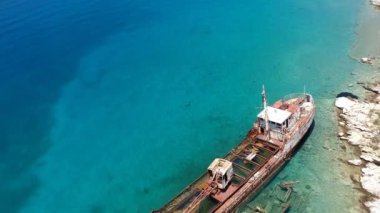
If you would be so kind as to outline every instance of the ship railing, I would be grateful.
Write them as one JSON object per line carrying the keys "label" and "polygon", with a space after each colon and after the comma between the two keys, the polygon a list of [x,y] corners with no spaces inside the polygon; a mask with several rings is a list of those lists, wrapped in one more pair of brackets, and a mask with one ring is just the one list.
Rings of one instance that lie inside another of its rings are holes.
{"label": "ship railing", "polygon": [[286,101],[297,98],[306,98],[307,96],[311,96],[310,94],[306,93],[291,93],[293,94],[289,94],[283,97],[282,100],[285,101]]}

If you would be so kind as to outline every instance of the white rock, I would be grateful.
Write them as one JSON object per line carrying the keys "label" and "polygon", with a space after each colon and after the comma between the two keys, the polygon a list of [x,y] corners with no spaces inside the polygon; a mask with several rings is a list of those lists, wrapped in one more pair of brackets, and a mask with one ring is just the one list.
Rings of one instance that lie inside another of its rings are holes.
{"label": "white rock", "polygon": [[[380,162],[380,158],[378,154],[379,154],[378,152],[371,150],[373,151],[369,151],[370,149],[365,150],[370,152],[364,152],[366,151],[362,150],[362,153],[360,157],[362,159],[369,162]],[[364,148],[368,148],[366,145]]]}
{"label": "white rock", "polygon": [[365,202],[364,205],[369,208],[370,212],[373,213],[380,213],[380,199],[376,199],[378,198],[374,199],[370,201]]}
{"label": "white rock", "polygon": [[368,162],[373,162],[373,158],[371,157],[372,156],[367,153],[362,153],[364,154],[361,154],[360,158]]}
{"label": "white rock", "polygon": [[349,99],[345,97],[341,97],[337,98],[335,102],[335,106],[341,109],[345,109],[348,110],[351,106],[355,105],[356,102]]}
{"label": "white rock", "polygon": [[361,62],[365,63],[369,61],[369,58],[365,57],[363,57],[362,59],[361,57]]}
{"label": "white rock", "polygon": [[338,135],[339,136],[341,137],[345,135],[344,134],[343,132],[339,132]]}
{"label": "white rock", "polygon": [[360,159],[355,159],[351,160],[348,160],[347,162],[352,165],[359,166],[363,163],[362,162]]}
{"label": "white rock", "polygon": [[[371,58],[366,57],[362,57],[364,58],[361,58],[360,62],[361,60],[361,63],[363,63],[371,64],[372,61]],[[378,0],[374,0],[376,1]]]}
{"label": "white rock", "polygon": [[357,145],[361,144],[361,143],[363,139],[363,138],[360,132],[356,131],[352,131],[348,137],[348,141],[353,145]]}
{"label": "white rock", "polygon": [[366,167],[362,168],[362,174],[361,183],[363,188],[370,193],[378,197],[380,197],[380,167],[373,163],[367,163]]}
{"label": "white rock", "polygon": [[372,4],[376,6],[380,6],[380,0],[372,0]]}

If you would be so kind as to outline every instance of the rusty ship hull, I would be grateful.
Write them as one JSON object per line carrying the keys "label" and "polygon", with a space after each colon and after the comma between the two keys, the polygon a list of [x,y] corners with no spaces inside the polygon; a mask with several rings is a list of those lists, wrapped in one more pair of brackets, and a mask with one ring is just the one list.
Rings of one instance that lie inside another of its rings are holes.
{"label": "rusty ship hull", "polygon": [[[292,155],[295,149],[310,128],[313,122],[315,111],[313,97],[309,94],[301,94],[299,95],[292,95],[278,101],[269,107],[265,106],[263,111],[259,114],[254,126],[243,140],[225,156],[221,159],[230,163],[233,173],[225,188],[218,187],[215,178],[210,170],[203,174],[159,210],[155,212],[233,212],[250,197],[261,189],[264,184],[270,180]],[[220,180],[226,181],[227,178],[223,176]],[[265,91],[264,94],[266,102]]]}

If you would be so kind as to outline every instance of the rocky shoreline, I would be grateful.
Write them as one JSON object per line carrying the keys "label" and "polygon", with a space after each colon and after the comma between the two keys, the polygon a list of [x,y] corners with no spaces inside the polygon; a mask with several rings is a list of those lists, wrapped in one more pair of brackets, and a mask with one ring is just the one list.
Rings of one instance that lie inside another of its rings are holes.
{"label": "rocky shoreline", "polygon": [[343,97],[338,95],[335,104],[338,109],[340,131],[338,135],[341,140],[359,148],[360,152],[356,159],[351,159],[346,162],[354,166],[361,166],[361,173],[360,182],[362,187],[368,194],[367,198],[364,204],[369,210],[371,212],[380,212],[380,82],[375,82],[373,83],[362,83],[363,88],[368,91],[366,99],[361,101],[356,98],[357,97],[349,93],[344,93]]}
{"label": "rocky shoreline", "polygon": [[[356,29],[357,36],[356,41],[349,54],[354,59],[363,64],[356,67],[354,72],[351,73],[353,77],[350,81],[348,88],[357,95],[345,92],[338,95],[336,99],[335,104],[338,109],[339,129],[338,136],[345,147],[351,147],[346,152],[346,159],[342,162],[345,162],[352,167],[351,179],[355,185],[358,184],[359,190],[363,189],[365,196],[359,200],[367,209],[370,212],[375,212],[380,213],[380,44],[379,40],[380,26],[380,0],[371,0],[365,3]],[[356,81],[356,85],[352,81]]]}

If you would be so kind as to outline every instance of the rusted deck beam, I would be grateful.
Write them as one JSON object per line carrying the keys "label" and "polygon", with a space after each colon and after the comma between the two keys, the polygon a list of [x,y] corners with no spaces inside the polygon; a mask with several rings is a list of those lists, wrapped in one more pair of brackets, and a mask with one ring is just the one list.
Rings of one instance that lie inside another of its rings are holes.
{"label": "rusted deck beam", "polygon": [[255,166],[260,166],[262,165],[258,163],[253,161],[250,161],[238,155],[235,155],[236,157],[246,162]]}
{"label": "rusted deck beam", "polygon": [[246,159],[235,153],[232,153],[232,156],[233,154],[236,158],[232,159],[232,161],[237,158],[242,159],[240,160],[247,161],[249,163],[250,163],[256,166],[260,166],[259,167],[263,165],[256,162],[250,161],[249,161]]}
{"label": "rusted deck beam", "polygon": [[233,173],[233,175],[242,180],[245,180],[245,178],[235,173]]}
{"label": "rusted deck beam", "polygon": [[[258,154],[257,152],[255,158],[256,156],[261,158],[265,160],[266,161],[272,156],[267,157],[267,158],[263,156]],[[252,162],[253,162],[253,161],[252,160]]]}
{"label": "rusted deck beam", "polygon": [[239,167],[241,169],[248,171],[250,173],[254,172],[256,170],[251,170],[240,165],[233,162],[232,162],[234,166]]}
{"label": "rusted deck beam", "polygon": [[[269,149],[266,147],[254,147],[256,148],[265,150],[272,154],[272,155],[275,154],[275,151],[273,151]],[[278,150],[277,148],[276,150]]]}

